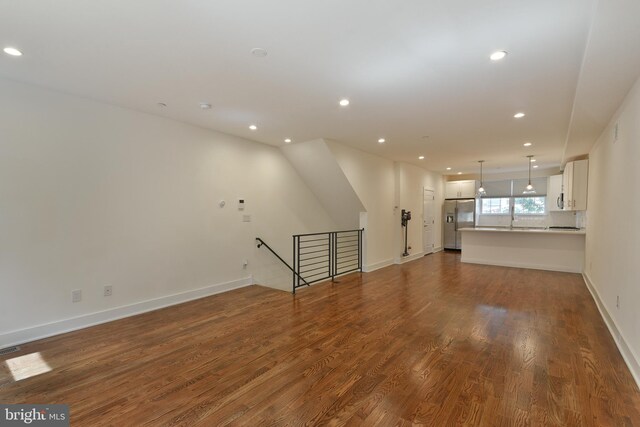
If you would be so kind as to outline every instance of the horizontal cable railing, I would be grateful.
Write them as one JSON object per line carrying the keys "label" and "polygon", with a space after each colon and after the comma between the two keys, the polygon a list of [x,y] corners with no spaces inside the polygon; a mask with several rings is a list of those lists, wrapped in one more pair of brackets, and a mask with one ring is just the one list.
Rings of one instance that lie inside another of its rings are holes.
{"label": "horizontal cable railing", "polygon": [[293,235],[293,266],[291,266],[260,238],[256,238],[258,248],[264,246],[284,264],[293,273],[293,287],[292,292],[295,294],[297,288],[321,281],[341,275],[356,271],[362,271],[362,239],[364,229],[350,230]]}
{"label": "horizontal cable railing", "polygon": [[364,229],[351,230],[317,233],[299,234],[293,236],[293,294],[300,287],[331,278],[332,280],[337,276],[356,271],[362,271],[362,234]]}

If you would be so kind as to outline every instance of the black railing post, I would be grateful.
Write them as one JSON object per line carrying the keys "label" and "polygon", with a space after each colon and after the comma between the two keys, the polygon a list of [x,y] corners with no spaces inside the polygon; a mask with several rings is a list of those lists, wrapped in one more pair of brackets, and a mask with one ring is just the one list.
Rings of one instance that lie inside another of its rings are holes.
{"label": "black railing post", "polygon": [[329,235],[329,250],[327,262],[329,271],[329,275],[331,278],[332,283],[335,277],[335,269],[334,265],[335,253],[335,233],[331,232]]}
{"label": "black railing post", "polygon": [[296,288],[296,236],[292,236],[293,248],[293,252],[292,257],[293,263],[292,261],[293,266],[292,277],[292,292],[295,296]]}
{"label": "black railing post", "polygon": [[358,250],[359,262],[359,268],[360,272],[362,272],[362,268],[363,260],[362,254],[363,234],[363,229],[359,229],[361,230],[358,230],[359,242]]}
{"label": "black railing post", "polygon": [[301,271],[300,264],[300,236],[297,236],[297,256],[298,264],[296,268],[296,270],[298,273],[297,278],[298,276],[297,283],[297,287],[301,286],[300,285],[300,269]]}

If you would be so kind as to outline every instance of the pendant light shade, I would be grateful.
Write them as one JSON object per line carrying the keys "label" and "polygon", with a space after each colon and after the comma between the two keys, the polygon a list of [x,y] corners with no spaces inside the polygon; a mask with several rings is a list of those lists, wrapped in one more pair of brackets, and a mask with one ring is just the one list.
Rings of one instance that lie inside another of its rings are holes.
{"label": "pendant light shade", "polygon": [[536,190],[535,189],[531,183],[531,166],[533,155],[529,155],[527,156],[528,160],[528,184],[523,192],[523,194],[536,194]]}
{"label": "pendant light shade", "polygon": [[486,192],[483,186],[483,166],[484,160],[480,160],[478,161],[480,164],[480,186],[478,189],[478,196],[481,197],[486,195]]}

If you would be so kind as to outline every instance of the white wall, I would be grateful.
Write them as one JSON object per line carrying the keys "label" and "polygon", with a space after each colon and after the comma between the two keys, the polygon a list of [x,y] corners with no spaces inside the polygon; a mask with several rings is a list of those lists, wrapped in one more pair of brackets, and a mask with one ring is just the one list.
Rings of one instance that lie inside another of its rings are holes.
{"label": "white wall", "polygon": [[[291,258],[291,234],[335,228],[334,223],[279,149],[154,116],[69,96],[0,79],[0,279],[0,349],[18,335],[9,332],[225,283],[236,285],[248,284],[253,273],[256,282],[289,290],[291,275],[264,250],[256,250],[253,238],[261,236],[287,259]],[[252,223],[242,222],[242,212],[237,210],[237,198],[245,198]],[[71,304],[71,290],[83,289],[83,302]],[[114,295],[105,299],[101,291],[105,284],[113,285]],[[242,259],[249,259],[249,269],[242,269]],[[228,201],[224,209],[217,207],[220,199]],[[19,336],[34,338],[27,333]]]}
{"label": "white wall", "polygon": [[[585,275],[601,301],[601,310],[604,306],[605,316],[613,323],[614,335],[636,378],[640,382],[640,271],[637,266],[640,253],[640,199],[637,195],[637,190],[640,186],[640,80],[638,80],[622,105],[590,153],[586,252]],[[618,140],[614,141],[614,126],[618,124]],[[621,306],[616,306],[618,296]],[[616,328],[621,336],[617,336]]]}
{"label": "white wall", "polygon": [[435,220],[435,250],[440,250],[442,246],[442,230],[443,226],[442,213],[444,198],[444,177],[440,174],[423,169],[407,163],[397,162],[395,166],[396,170],[396,180],[398,209],[395,215],[396,231],[396,255],[397,261],[404,250],[403,235],[400,218],[401,210],[404,209],[412,212],[412,219],[409,224],[408,231],[408,245],[413,248],[408,252],[412,255],[423,254],[423,191],[425,187],[434,190],[436,211]]}
{"label": "white wall", "polygon": [[328,145],[340,166],[367,211],[367,222],[365,242],[366,250],[365,264],[368,270],[393,263],[394,257],[394,170],[393,161],[345,146],[334,141],[326,140]]}

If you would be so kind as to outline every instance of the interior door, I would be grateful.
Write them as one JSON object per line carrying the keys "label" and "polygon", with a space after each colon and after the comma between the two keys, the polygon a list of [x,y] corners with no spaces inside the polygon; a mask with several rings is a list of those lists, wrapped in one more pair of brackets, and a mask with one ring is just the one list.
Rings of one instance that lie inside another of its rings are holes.
{"label": "interior door", "polygon": [[425,187],[423,195],[423,250],[426,255],[434,251],[435,237],[435,200],[434,191],[426,188]]}

